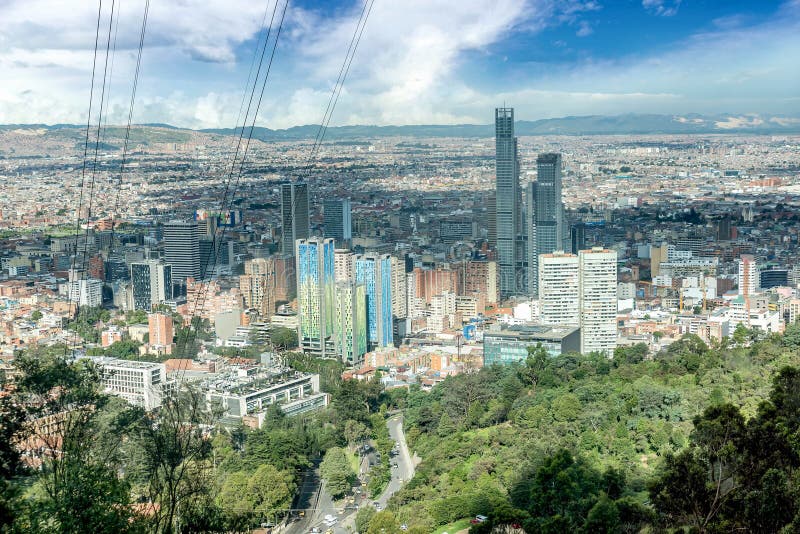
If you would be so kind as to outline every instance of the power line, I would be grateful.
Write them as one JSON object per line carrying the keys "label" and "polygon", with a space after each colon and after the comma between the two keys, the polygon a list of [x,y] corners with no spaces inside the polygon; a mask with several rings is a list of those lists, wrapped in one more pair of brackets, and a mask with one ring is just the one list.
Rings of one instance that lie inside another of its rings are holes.
{"label": "power line", "polygon": [[[94,84],[96,72],[97,55],[99,40],[100,23],[102,11],[102,0],[99,0],[96,27],[96,32],[94,48],[89,104],[88,108],[86,132],[84,146],[83,160],[81,174],[81,182],[78,206],[76,212],[76,224],[74,238],[74,250],[72,259],[70,272],[74,272],[78,249],[78,239],[80,232],[80,225],[86,169],[88,157],[89,134],[91,126],[91,117],[94,94]],[[69,349],[69,343],[65,343],[65,358]],[[78,305],[76,304],[75,308],[77,319]],[[68,293],[70,288],[68,280]],[[75,340],[77,343],[77,331]],[[73,296],[68,294],[68,297]]]}
{"label": "power line", "polygon": [[[259,66],[257,70],[247,107],[243,124],[232,160],[230,173],[226,185],[221,204],[222,212],[226,211],[226,203],[240,148],[252,104],[270,37],[279,0],[276,0],[270,22],[270,26],[265,39],[259,60]],[[270,57],[255,110],[252,116],[252,123],[241,161],[234,191],[232,196],[231,205],[236,191],[253,134],[255,123],[262,100],[273,62],[288,6],[288,0],[285,0],[275,39],[274,40]],[[211,252],[201,270],[201,278],[205,278],[209,261],[213,259],[212,266],[217,264],[219,253],[217,239],[218,229],[215,228],[211,246]],[[204,308],[208,284],[201,280],[201,287],[195,299],[194,309],[189,310],[193,319],[197,312],[199,303],[200,309]],[[183,349],[181,349],[180,339],[178,339],[176,350],[179,355],[183,352],[196,335],[192,329],[191,319],[183,341]],[[224,237],[224,228],[221,237]]]}
{"label": "power line", "polygon": [[114,205],[111,216],[111,238],[109,260],[114,247],[115,229],[115,216],[118,210],[121,191],[121,186],[127,158],[132,120],[134,106],[140,72],[142,55],[147,25],[147,21],[149,12],[150,0],[145,0],[145,4],[140,33],[137,57],[131,94],[121,162],[119,172],[119,181],[117,188]]}

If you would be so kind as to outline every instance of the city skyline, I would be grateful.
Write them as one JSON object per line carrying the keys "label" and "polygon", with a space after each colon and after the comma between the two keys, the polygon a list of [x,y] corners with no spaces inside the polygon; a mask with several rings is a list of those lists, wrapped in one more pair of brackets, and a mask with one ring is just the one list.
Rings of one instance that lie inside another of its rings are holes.
{"label": "city skyline", "polygon": [[[800,76],[792,61],[800,51],[800,5],[796,0],[702,4],[669,0],[645,0],[637,2],[505,0],[498,5],[487,0],[462,1],[454,12],[447,1],[415,1],[408,5],[376,4],[363,36],[362,44],[331,124],[437,124],[482,123],[483,111],[499,101],[514,102],[519,116],[528,120],[575,115],[611,115],[628,112],[680,114],[697,113],[776,113],[795,118],[800,110],[796,94]],[[144,53],[134,122],[171,124],[183,127],[233,127],[265,7],[240,0],[233,6],[219,1],[153,5]],[[0,90],[0,123],[85,123],[96,13],[90,4],[66,7],[50,0],[15,1],[0,6],[0,63],[6,82]],[[275,128],[318,123],[363,2],[333,1],[292,3],[258,125]],[[110,123],[123,124],[126,116],[141,12],[140,5],[126,4],[121,8],[107,108]],[[57,94],[45,89],[53,83],[61,89]]]}

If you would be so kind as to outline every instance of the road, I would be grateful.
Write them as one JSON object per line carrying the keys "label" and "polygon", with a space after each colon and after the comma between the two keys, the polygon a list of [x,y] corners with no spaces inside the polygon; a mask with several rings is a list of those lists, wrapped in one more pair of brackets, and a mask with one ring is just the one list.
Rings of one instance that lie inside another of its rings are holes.
{"label": "road", "polygon": [[387,424],[391,438],[398,444],[399,452],[393,459],[397,464],[397,468],[392,468],[390,481],[383,493],[378,500],[382,507],[385,507],[390,497],[400,489],[402,485],[413,477],[415,468],[407,445],[403,427],[403,421],[402,414],[398,414],[388,419]]}
{"label": "road", "polygon": [[[288,525],[284,532],[290,534],[306,534],[316,527],[323,533],[329,529],[324,523],[325,515],[331,515],[336,517],[340,520],[332,529],[335,534],[349,534],[355,531],[355,512],[339,515],[341,508],[337,509],[332,498],[320,481],[318,467],[304,475],[297,508],[308,508],[305,517]],[[385,490],[377,500],[384,508],[390,497],[401,488],[404,483],[412,478],[414,474],[414,464],[406,442],[403,426],[402,415],[395,415],[387,420],[387,424],[391,438],[398,444],[398,454],[393,459],[399,467],[391,469],[391,479]],[[370,500],[364,500],[363,505],[369,504]]]}

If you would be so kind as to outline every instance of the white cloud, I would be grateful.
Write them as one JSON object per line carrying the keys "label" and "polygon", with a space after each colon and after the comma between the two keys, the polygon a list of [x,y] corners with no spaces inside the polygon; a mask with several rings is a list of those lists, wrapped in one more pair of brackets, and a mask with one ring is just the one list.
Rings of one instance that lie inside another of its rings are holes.
{"label": "white cloud", "polygon": [[643,7],[649,11],[657,15],[666,17],[673,16],[677,14],[682,1],[683,0],[642,0]]}
{"label": "white cloud", "polygon": [[[650,56],[636,55],[599,62],[588,57],[572,64],[548,64],[546,70],[514,69],[513,58],[504,74],[475,72],[488,59],[502,65],[505,52],[495,57],[495,45],[525,32],[538,32],[549,26],[568,25],[579,36],[589,35],[595,26],[589,16],[602,7],[594,0],[459,0],[456,9],[452,0],[376,1],[331,124],[489,123],[493,107],[504,100],[518,109],[517,116],[526,119],[583,114],[611,114],[632,111],[664,113],[778,111],[797,114],[800,76],[793,59],[800,55],[800,0],[796,0],[763,25],[747,28],[742,20],[708,21],[713,31],[684,38],[670,51]],[[264,14],[264,4],[248,0],[185,0],[153,3],[134,120],[200,128],[233,126],[239,110],[253,41]],[[96,11],[92,2],[65,3],[45,0],[0,0],[0,122],[86,122]],[[329,17],[291,6],[257,124],[275,128],[318,122],[322,117],[364,0],[359,0]],[[123,2],[110,91],[109,121],[120,123],[125,121],[141,16],[140,3]],[[674,0],[643,0],[644,7],[654,14],[667,15],[681,3]]]}

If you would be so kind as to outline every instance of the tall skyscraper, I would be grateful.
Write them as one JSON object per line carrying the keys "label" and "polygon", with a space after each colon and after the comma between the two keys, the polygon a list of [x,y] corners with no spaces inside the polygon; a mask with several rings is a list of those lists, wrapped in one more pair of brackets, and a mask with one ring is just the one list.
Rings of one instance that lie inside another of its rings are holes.
{"label": "tall skyscraper", "polygon": [[367,306],[367,324],[368,338],[371,348],[385,347],[393,344],[392,297],[391,261],[390,255],[373,255],[357,255],[355,261],[355,272],[356,282],[366,286]]}
{"label": "tall skyscraper", "polygon": [[537,156],[537,181],[530,183],[526,192],[527,216],[526,215],[528,274],[528,293],[537,297],[539,289],[538,261],[541,255],[569,249],[571,244],[567,241],[568,227],[565,222],[564,209],[562,199],[561,154],[548,153]]}
{"label": "tall skyscraper", "polygon": [[163,230],[164,236],[164,255],[165,263],[172,266],[172,280],[184,284],[188,277],[200,280],[201,274],[200,251],[199,244],[197,221],[180,221],[174,220],[164,224]]}
{"label": "tall skyscraper", "polygon": [[580,326],[580,303],[579,260],[578,256],[561,252],[539,255],[539,282],[540,323],[548,325],[557,326]]}
{"label": "tall skyscraper", "polygon": [[362,367],[367,349],[366,288],[364,284],[358,284],[351,282],[340,282],[336,284],[335,345],[343,363],[357,367]]}
{"label": "tall skyscraper", "polygon": [[323,357],[335,357],[334,338],[333,340],[335,308],[334,243],[333,239],[311,238],[298,240],[296,246],[298,316],[299,314],[299,339],[301,348],[306,352]]}
{"label": "tall skyscraper", "polygon": [[308,188],[307,183],[282,183],[281,190],[282,252],[286,254],[294,254],[296,241],[310,237],[309,207]]}
{"label": "tall skyscraper", "polygon": [[407,284],[406,267],[404,258],[399,258],[392,255],[390,260],[391,264],[392,296],[392,313],[394,318],[399,319],[407,318]]}
{"label": "tall skyscraper", "polygon": [[617,252],[597,247],[579,252],[581,331],[581,354],[598,351],[611,358],[616,347],[617,337]]}
{"label": "tall skyscraper", "polygon": [[514,133],[514,108],[496,108],[495,113],[496,155],[496,193],[495,208],[496,244],[499,267],[500,297],[507,297],[516,293],[518,276],[517,269],[517,238],[520,233],[521,197],[519,178],[518,143]]}
{"label": "tall skyscraper", "polygon": [[274,258],[255,258],[245,262],[244,269],[245,273],[239,277],[239,286],[246,308],[257,310],[262,319],[268,319],[275,313],[276,303],[276,271]]}
{"label": "tall skyscraper", "polygon": [[131,303],[132,309],[150,311],[154,305],[160,304],[173,297],[172,288],[172,266],[163,264],[157,260],[148,260],[131,264]]}
{"label": "tall skyscraper", "polygon": [[351,200],[347,199],[330,199],[324,201],[323,205],[324,217],[324,229],[325,237],[329,237],[334,239],[338,245],[347,245],[352,238]]}

